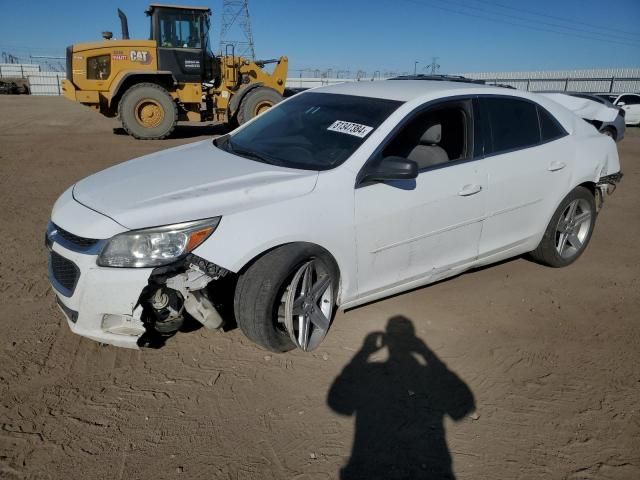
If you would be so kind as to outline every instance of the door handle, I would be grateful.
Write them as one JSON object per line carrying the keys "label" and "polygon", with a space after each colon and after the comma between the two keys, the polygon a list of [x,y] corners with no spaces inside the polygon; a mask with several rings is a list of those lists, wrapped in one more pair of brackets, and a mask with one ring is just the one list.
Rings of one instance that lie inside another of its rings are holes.
{"label": "door handle", "polygon": [[548,170],[552,172],[560,170],[566,167],[566,164],[563,162],[558,161],[554,161],[550,163],[548,167]]}
{"label": "door handle", "polygon": [[480,192],[482,190],[482,186],[477,184],[470,184],[463,186],[463,187],[458,193],[458,195],[463,196],[468,196],[473,195]]}

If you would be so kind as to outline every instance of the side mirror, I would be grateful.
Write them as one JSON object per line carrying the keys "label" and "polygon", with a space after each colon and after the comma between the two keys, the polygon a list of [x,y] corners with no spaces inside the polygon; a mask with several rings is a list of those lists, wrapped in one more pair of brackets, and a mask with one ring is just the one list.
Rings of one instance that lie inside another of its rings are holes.
{"label": "side mirror", "polygon": [[415,179],[418,174],[418,167],[416,162],[399,156],[386,157],[370,166],[366,170],[360,179],[360,183],[375,181],[379,181],[411,179]]}
{"label": "side mirror", "polygon": [[626,105],[626,103],[624,102],[617,102],[617,104],[616,105],[621,107]]}

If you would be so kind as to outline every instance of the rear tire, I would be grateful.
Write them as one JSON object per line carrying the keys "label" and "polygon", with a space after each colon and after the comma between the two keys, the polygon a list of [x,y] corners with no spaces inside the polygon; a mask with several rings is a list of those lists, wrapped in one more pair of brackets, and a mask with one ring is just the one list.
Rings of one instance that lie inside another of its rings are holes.
{"label": "rear tire", "polygon": [[[338,267],[329,253],[313,244],[297,243],[283,246],[266,253],[249,266],[239,277],[234,296],[234,310],[238,326],[248,338],[263,348],[275,352],[285,352],[297,347],[285,325],[284,311],[286,294],[291,283],[301,268],[310,261],[317,262],[332,282],[329,287],[333,300],[336,296],[339,277]],[[315,348],[319,342],[314,342],[308,350]],[[332,313],[335,304],[330,306]],[[320,341],[325,337],[313,339]],[[330,314],[327,323],[331,321]]]}
{"label": "rear tire", "polygon": [[145,140],[166,138],[174,130],[178,116],[177,104],[169,94],[162,86],[151,83],[140,83],[129,88],[120,100],[118,109],[121,122],[127,133],[135,138]]}
{"label": "rear tire", "polygon": [[238,124],[241,125],[267,110],[281,101],[282,97],[278,92],[270,88],[264,87],[257,87],[247,93],[245,97],[243,98],[237,113],[236,116]]}
{"label": "rear tire", "polygon": [[580,186],[570,192],[560,203],[549,224],[539,245],[530,255],[535,261],[555,268],[568,266],[580,257],[586,248],[591,238],[597,216],[594,196],[591,191],[584,187]]}

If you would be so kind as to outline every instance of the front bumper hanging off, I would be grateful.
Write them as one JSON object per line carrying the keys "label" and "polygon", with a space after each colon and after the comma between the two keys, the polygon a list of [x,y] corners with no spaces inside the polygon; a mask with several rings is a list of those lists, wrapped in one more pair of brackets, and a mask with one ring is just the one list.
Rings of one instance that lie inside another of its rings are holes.
{"label": "front bumper hanging off", "polygon": [[70,329],[75,333],[99,342],[127,348],[138,348],[137,341],[145,330],[140,317],[142,310],[138,305],[139,296],[147,284],[152,269],[128,268],[109,268],[99,267],[96,262],[101,245],[97,243],[81,246],[64,238],[70,234],[51,223],[46,232],[45,243],[49,250],[49,278],[59,306],[66,318]]}

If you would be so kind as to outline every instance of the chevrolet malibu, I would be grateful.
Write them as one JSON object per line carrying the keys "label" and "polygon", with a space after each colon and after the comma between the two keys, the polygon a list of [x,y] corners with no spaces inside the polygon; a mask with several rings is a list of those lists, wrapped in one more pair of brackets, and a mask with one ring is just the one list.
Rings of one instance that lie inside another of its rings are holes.
{"label": "chevrolet malibu", "polygon": [[401,78],[387,81],[338,84],[297,94],[228,135],[162,151],[117,165],[81,180],[63,193],[54,206],[45,238],[49,251],[49,278],[71,331],[102,343],[124,347],[159,346],[192,318],[214,330],[234,320],[248,339],[276,353],[296,348],[315,350],[328,333],[336,309],[345,309],[456,275],[466,270],[526,253],[535,260],[555,268],[573,263],[587,248],[606,193],[612,191],[621,176],[616,144],[567,109],[548,98],[514,90],[462,81]]}

